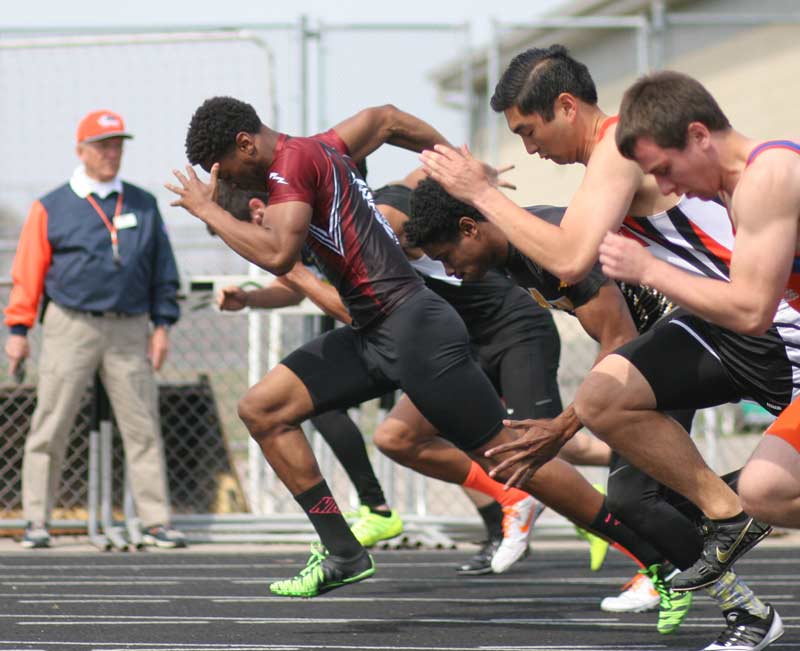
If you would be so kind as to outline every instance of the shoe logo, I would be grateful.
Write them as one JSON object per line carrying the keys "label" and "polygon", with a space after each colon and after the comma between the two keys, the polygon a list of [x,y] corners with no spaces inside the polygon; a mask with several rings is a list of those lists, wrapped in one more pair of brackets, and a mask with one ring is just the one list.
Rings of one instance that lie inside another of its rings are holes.
{"label": "shoe logo", "polygon": [[522,533],[527,533],[529,530],[533,519],[534,513],[533,509],[531,511],[528,518],[526,523],[520,527],[520,529]]}
{"label": "shoe logo", "polygon": [[747,523],[731,546],[726,551],[721,551],[718,545],[716,551],[716,557],[719,562],[724,564],[728,563],[733,553],[742,541],[748,532],[753,521],[752,517]]}
{"label": "shoe logo", "polygon": [[341,512],[334,498],[329,496],[323,498],[309,510],[309,514],[340,514]]}

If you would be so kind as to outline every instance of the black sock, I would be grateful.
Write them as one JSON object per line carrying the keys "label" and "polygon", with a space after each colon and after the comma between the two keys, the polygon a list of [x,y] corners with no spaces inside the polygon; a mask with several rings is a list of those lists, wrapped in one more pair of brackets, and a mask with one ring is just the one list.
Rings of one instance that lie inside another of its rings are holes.
{"label": "black sock", "polygon": [[386,500],[380,483],[371,464],[362,434],[345,410],[332,410],[313,417],[311,421],[335,454],[356,489],[361,504],[373,507],[385,504]]}
{"label": "black sock", "polygon": [[362,551],[362,547],[355,538],[341,513],[339,508],[325,480],[323,480],[316,485],[306,491],[295,496],[295,499],[304,511],[315,529],[322,543],[329,551],[333,555],[349,558],[356,556]]}
{"label": "black sock", "polygon": [[604,502],[600,510],[590,526],[591,529],[605,537],[621,545],[637,558],[640,562],[646,566],[662,562],[664,556],[651,545],[643,540],[632,530],[623,523],[615,518],[607,509]]}
{"label": "black sock", "polygon": [[384,517],[391,517],[392,513],[390,509],[378,510],[374,506],[369,506],[370,513]]}
{"label": "black sock", "polygon": [[490,540],[495,539],[499,539],[503,537],[502,523],[503,517],[503,512],[502,507],[496,500],[487,505],[477,509],[480,515],[483,520]]}

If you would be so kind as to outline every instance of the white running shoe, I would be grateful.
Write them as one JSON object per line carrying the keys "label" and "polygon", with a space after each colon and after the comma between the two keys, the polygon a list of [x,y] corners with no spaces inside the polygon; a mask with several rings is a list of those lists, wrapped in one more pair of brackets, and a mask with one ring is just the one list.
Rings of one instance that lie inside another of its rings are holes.
{"label": "white running shoe", "polygon": [[546,507],[532,497],[528,496],[512,505],[503,507],[504,516],[502,521],[503,539],[492,559],[491,564],[492,571],[497,574],[503,573],[507,570],[524,555],[528,548],[528,543],[533,525]]}
{"label": "white running shoe", "polygon": [[623,588],[623,592],[615,597],[607,597],[602,600],[600,606],[602,611],[621,613],[628,612],[639,613],[658,609],[660,604],[660,597],[649,578],[645,574],[637,573]]}

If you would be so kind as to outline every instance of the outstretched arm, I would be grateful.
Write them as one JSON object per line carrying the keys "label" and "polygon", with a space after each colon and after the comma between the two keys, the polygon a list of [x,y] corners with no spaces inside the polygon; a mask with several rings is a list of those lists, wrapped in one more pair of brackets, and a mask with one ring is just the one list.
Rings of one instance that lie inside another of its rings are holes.
{"label": "outstretched arm", "polygon": [[597,259],[597,249],[606,232],[618,230],[643,179],[643,173],[636,163],[624,159],[616,148],[610,133],[597,145],[586,167],[586,172],[580,186],[570,202],[561,224],[557,226],[536,218],[500,192],[486,171],[488,166],[472,156],[467,148],[454,149],[440,145],[423,153],[421,159],[427,173],[451,195],[472,205],[499,227],[516,248],[565,282],[575,283],[587,274]]}
{"label": "outstretched arm", "polygon": [[607,234],[600,248],[600,258],[605,274],[626,281],[645,284],[660,291],[676,303],[707,320],[729,329],[749,335],[762,335],[772,324],[780,301],[784,294],[797,246],[800,191],[791,191],[792,183],[781,170],[776,174],[760,173],[752,174],[748,169],[749,180],[741,182],[734,198],[733,210],[738,224],[731,259],[729,282],[691,274],[653,256],[641,245],[619,235]]}
{"label": "outstretched arm", "polygon": [[430,125],[422,120],[391,105],[386,105],[365,109],[332,127],[346,144],[351,157],[357,161],[364,159],[382,145],[387,143],[402,148],[417,152],[438,144],[449,144],[445,137]]}
{"label": "outstretched arm", "polygon": [[[559,416],[551,420],[504,421],[504,425],[520,433],[520,438],[516,441],[493,448],[484,453],[488,458],[510,451],[515,452],[491,470],[489,474],[494,477],[509,470],[513,470],[505,486],[524,486],[528,479],[543,464],[556,456],[565,443],[583,427],[571,404]],[[638,335],[625,300],[616,284],[612,282],[606,282],[592,299],[575,310],[576,315],[585,331],[601,345],[595,363]]]}
{"label": "outstretched arm", "polygon": [[180,197],[170,204],[182,207],[203,221],[235,251],[247,260],[276,275],[282,275],[290,271],[299,257],[311,219],[312,208],[309,204],[299,201],[290,201],[269,206],[265,210],[261,226],[238,220],[214,202],[219,164],[213,164],[208,184],[200,180],[191,166],[187,166],[185,175],[177,170],[172,171],[180,185],[165,184],[166,188]]}
{"label": "outstretched arm", "polygon": [[250,290],[234,285],[223,288],[216,299],[221,311],[238,311],[246,307],[268,309],[298,305],[306,297],[329,316],[347,324],[351,323],[351,319],[337,291],[329,284],[321,280],[315,275],[301,262],[297,262],[294,268],[285,275],[277,277],[267,286]]}
{"label": "outstretched arm", "polygon": [[288,287],[306,297],[329,316],[345,324],[350,324],[352,320],[337,290],[330,284],[321,280],[305,266],[298,262],[291,271],[279,279]]}

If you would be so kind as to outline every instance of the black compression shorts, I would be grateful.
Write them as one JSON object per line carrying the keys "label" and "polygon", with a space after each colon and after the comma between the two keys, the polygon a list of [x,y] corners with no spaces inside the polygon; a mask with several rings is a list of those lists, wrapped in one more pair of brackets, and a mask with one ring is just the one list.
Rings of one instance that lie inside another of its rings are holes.
{"label": "black compression shorts", "polygon": [[324,334],[296,350],[282,361],[305,384],[312,398],[316,413],[359,403],[400,387],[420,411],[445,437],[463,450],[470,451],[483,446],[501,430],[505,411],[491,383],[472,356],[467,331],[460,317],[449,304],[429,290],[423,289],[408,299],[378,325],[364,330],[342,327]]}
{"label": "black compression shorts", "polygon": [[704,408],[748,398],[756,401],[775,415],[791,403],[793,386],[793,366],[787,355],[787,343],[782,339],[774,326],[763,336],[742,335],[707,322],[679,308],[661,319],[651,330],[614,352],[628,359],[647,379],[654,391],[659,409]]}

